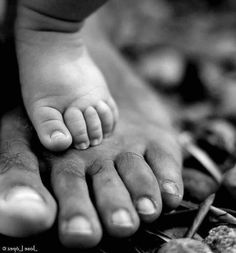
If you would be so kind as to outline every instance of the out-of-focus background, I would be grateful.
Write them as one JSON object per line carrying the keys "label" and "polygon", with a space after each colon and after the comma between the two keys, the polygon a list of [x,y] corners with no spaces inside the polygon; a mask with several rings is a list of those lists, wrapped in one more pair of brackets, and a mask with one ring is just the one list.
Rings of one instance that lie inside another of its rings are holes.
{"label": "out-of-focus background", "polygon": [[[182,0],[178,1],[172,0],[112,0],[107,6],[107,25],[114,43],[116,44],[141,75],[161,92],[168,94],[177,99],[185,105],[184,109],[199,105],[197,109],[195,110],[197,114],[211,114],[212,112],[232,114],[236,111],[236,11],[236,2],[233,0]],[[202,103],[205,102],[204,108]]]}

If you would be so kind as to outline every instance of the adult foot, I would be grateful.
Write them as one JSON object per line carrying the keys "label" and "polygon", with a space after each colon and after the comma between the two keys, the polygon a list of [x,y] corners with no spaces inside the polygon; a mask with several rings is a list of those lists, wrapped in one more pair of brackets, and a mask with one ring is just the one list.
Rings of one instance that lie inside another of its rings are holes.
{"label": "adult foot", "polygon": [[[118,237],[126,237],[132,235],[138,228],[141,220],[145,222],[152,222],[160,215],[163,204],[169,208],[175,208],[181,201],[183,190],[181,175],[181,163],[180,154],[174,136],[154,122],[143,115],[140,122],[140,114],[133,115],[132,119],[123,113],[122,117],[113,136],[106,140],[99,146],[83,151],[71,149],[62,155],[47,154],[47,158],[50,163],[52,171],[52,187],[59,204],[59,233],[62,243],[69,247],[91,247],[96,245],[102,237],[102,225],[110,235]],[[30,144],[29,128],[25,128],[25,122],[17,111],[9,114],[2,119],[1,138],[0,180],[1,184],[0,209],[0,231],[4,234],[14,236],[24,236],[43,231],[51,226],[55,217],[55,203],[42,184],[38,171],[38,164],[36,158],[29,148]],[[92,186],[88,187],[88,176],[91,180]],[[15,129],[16,122],[18,118],[17,129]],[[90,200],[92,194],[94,201]]]}
{"label": "adult foot", "polygon": [[90,146],[95,146],[100,144],[103,138],[109,135],[113,130],[118,115],[116,105],[109,91],[105,80],[102,74],[90,57],[82,41],[80,33],[81,24],[67,21],[62,22],[61,19],[50,17],[37,10],[37,6],[32,8],[28,1],[20,0],[18,4],[18,15],[15,28],[16,34],[16,45],[19,67],[21,86],[24,103],[30,119],[34,126],[41,142],[48,149],[54,151],[62,151],[69,147],[73,141],[75,147],[79,149],[86,149]]}
{"label": "adult foot", "polygon": [[[62,243],[69,247],[91,247],[96,245],[102,237],[102,226],[111,236],[124,237],[132,235],[138,229],[140,221],[149,222],[154,220],[160,215],[163,205],[169,208],[174,208],[180,203],[183,193],[183,187],[181,175],[181,153],[170,124],[168,114],[163,108],[157,96],[135,76],[125,63],[101,34],[97,34],[98,28],[94,25],[99,23],[95,20],[89,27],[88,35],[85,30],[85,35],[95,58],[100,64],[109,82],[112,91],[119,104],[121,117],[113,136],[105,140],[101,145],[82,151],[71,149],[60,155],[52,154],[48,152],[45,157],[48,161],[52,172],[52,187],[59,204],[59,233]],[[31,134],[22,116],[17,110],[2,119],[1,128],[1,153],[5,154],[0,160],[0,167],[2,172],[0,176],[1,183],[1,192],[7,193],[13,189],[16,195],[18,189],[14,186],[24,186],[34,190],[44,201],[40,202],[45,211],[44,214],[50,214],[51,220],[55,217],[53,205],[39,177],[37,160],[30,148],[32,143]],[[32,218],[26,212],[24,222],[19,223],[17,230],[14,224],[22,214],[24,209],[16,209],[12,216],[14,218],[11,224],[11,235],[19,236],[24,227],[24,223],[32,224],[31,228],[35,227],[33,220],[37,220],[37,216]],[[0,205],[0,213],[2,218],[9,218],[6,208]],[[5,234],[6,224],[0,224],[0,231]],[[46,221],[50,217],[42,214],[42,220]],[[29,173],[27,169],[35,169],[36,173]],[[95,46],[93,42],[94,36],[98,39]],[[47,226],[37,227],[45,229],[51,222],[46,222]],[[21,143],[16,151],[17,143]],[[5,206],[10,207],[7,202]],[[28,206],[32,205],[28,201]]]}

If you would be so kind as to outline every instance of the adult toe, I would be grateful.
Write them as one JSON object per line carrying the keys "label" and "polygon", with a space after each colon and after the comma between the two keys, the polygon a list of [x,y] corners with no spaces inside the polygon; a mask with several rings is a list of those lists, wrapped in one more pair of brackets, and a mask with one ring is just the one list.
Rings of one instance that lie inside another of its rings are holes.
{"label": "adult toe", "polygon": [[89,173],[92,179],[93,190],[95,197],[96,205],[101,218],[104,225],[109,234],[118,237],[126,237],[132,235],[138,229],[139,223],[139,219],[131,200],[130,195],[117,172],[115,169],[113,161],[109,159],[105,160],[97,160],[89,170]]}
{"label": "adult toe", "polygon": [[160,214],[162,209],[162,205],[161,196],[157,180],[151,169],[142,156],[136,153],[132,152],[124,152],[119,155],[116,160],[116,167],[119,174],[127,188],[131,196],[136,209],[142,220],[150,222],[156,219]]}
{"label": "adult toe", "polygon": [[39,172],[39,167],[37,159],[30,149],[30,145],[28,142],[31,134],[27,127],[27,123],[20,118],[19,114],[14,112],[3,117],[1,121],[0,142],[0,151],[1,155],[0,160],[0,232],[3,234],[16,237],[23,237],[38,233],[48,229],[52,226],[56,215],[56,204],[54,200],[42,183]]}
{"label": "adult toe", "polygon": [[162,142],[154,143],[150,143],[147,148],[145,155],[146,160],[158,180],[161,192],[164,205],[168,208],[172,209],[177,207],[180,203],[182,199],[183,195],[183,185],[181,169],[182,170],[181,154],[180,149],[177,143],[174,138],[167,138]]}
{"label": "adult toe", "polygon": [[52,182],[54,191],[59,203],[59,234],[62,243],[68,247],[78,248],[85,248],[94,247],[101,240],[102,234],[102,229],[95,209],[91,201],[85,175],[85,165],[79,160],[77,156],[71,152],[62,156],[53,158],[52,163],[53,172],[52,175]]}

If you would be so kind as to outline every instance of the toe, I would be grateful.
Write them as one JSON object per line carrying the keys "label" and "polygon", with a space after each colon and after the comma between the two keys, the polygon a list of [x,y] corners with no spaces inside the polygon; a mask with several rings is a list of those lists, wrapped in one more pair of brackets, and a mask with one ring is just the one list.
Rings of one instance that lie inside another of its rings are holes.
{"label": "toe", "polygon": [[114,128],[117,122],[119,117],[119,113],[118,108],[116,104],[116,103],[112,97],[107,101],[107,103],[111,109],[113,113],[114,123],[113,128]]}
{"label": "toe", "polygon": [[150,222],[154,220],[160,215],[162,208],[162,204],[160,192],[159,188],[158,183],[155,176],[152,171],[148,165],[144,160],[142,156],[135,153],[130,152],[126,152],[119,155],[116,160],[116,167],[120,176],[125,184],[130,193],[137,211],[142,219],[147,222]]}
{"label": "toe", "polygon": [[72,107],[67,110],[64,115],[64,118],[67,126],[70,131],[71,135],[72,135],[74,144],[77,149],[87,149],[89,146],[89,140],[88,136],[87,129],[84,117],[82,112],[77,108]]}
{"label": "toe", "polygon": [[34,126],[41,142],[46,148],[52,151],[62,151],[66,149],[71,145],[72,139],[70,134],[63,121],[63,119],[61,113],[57,110],[53,108],[49,107],[38,107],[32,115],[31,119]]}
{"label": "toe", "polygon": [[105,102],[101,101],[100,101],[96,107],[98,115],[99,115],[101,121],[104,138],[105,137],[107,136],[112,132],[113,126],[114,121],[113,114],[110,108]]}
{"label": "toe", "polygon": [[181,157],[180,152],[175,152],[180,149],[173,143],[166,143],[167,145],[160,147],[160,144],[154,143],[149,145],[146,152],[146,159],[148,163],[152,169],[158,180],[161,191],[164,204],[168,208],[176,208],[180,203],[182,199],[183,193],[183,185],[181,173]]}
{"label": "toe", "polygon": [[0,233],[10,236],[19,237],[29,236],[49,229],[53,224],[56,214],[56,204],[54,200],[42,183],[40,177],[37,159],[29,148],[30,144],[28,141],[31,134],[28,127],[27,122],[21,120],[19,114],[8,115],[2,118],[0,135],[1,141],[0,152],[1,156],[0,163]]}
{"label": "toe", "polygon": [[85,110],[84,115],[86,121],[88,134],[90,141],[90,145],[93,146],[99,145],[101,143],[103,136],[102,131],[102,127],[100,119],[96,110],[92,107],[89,107]]}
{"label": "toe", "polygon": [[[24,237],[39,233],[48,229],[51,227],[54,221],[56,213],[56,205],[53,199],[42,185],[36,190],[35,188],[37,184],[36,180],[31,178],[31,182],[35,182],[33,187],[30,182],[22,182],[23,180],[19,179],[16,181],[11,178],[9,179],[13,182],[8,182],[8,184],[4,184],[1,188],[0,203],[0,229],[1,233],[9,236],[18,237]],[[0,181],[4,180],[3,176]]]}
{"label": "toe", "polygon": [[131,235],[138,229],[139,223],[139,219],[131,200],[130,196],[128,192],[121,179],[117,173],[114,167],[113,161],[109,160],[101,161],[103,162],[98,161],[90,168],[89,173],[92,177],[92,181],[95,198],[98,211],[108,233],[116,237],[126,237]]}
{"label": "toe", "polygon": [[54,160],[53,168],[52,181],[54,191],[59,203],[60,212],[59,213],[59,232],[62,243],[68,247],[76,247],[83,248],[94,247],[100,241],[102,234],[101,226],[99,222],[97,214],[91,202],[85,177],[83,164],[78,161],[78,156],[69,156],[61,160],[60,158]]}

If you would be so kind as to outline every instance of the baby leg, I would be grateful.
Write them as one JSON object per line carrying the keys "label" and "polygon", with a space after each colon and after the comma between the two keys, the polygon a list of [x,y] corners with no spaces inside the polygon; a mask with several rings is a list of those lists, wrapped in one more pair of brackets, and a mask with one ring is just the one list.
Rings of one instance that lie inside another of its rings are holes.
{"label": "baby leg", "polygon": [[105,0],[19,0],[17,18],[15,27],[16,39],[16,48],[18,60],[22,93],[26,110],[35,128],[41,142],[46,148],[55,151],[60,151],[64,150],[70,146],[72,142],[79,149],[83,149],[100,144],[103,138],[109,135],[114,128],[118,113],[116,105],[110,93],[105,80],[102,74],[90,57],[82,40],[80,32],[83,20],[93,11],[99,7]]}

